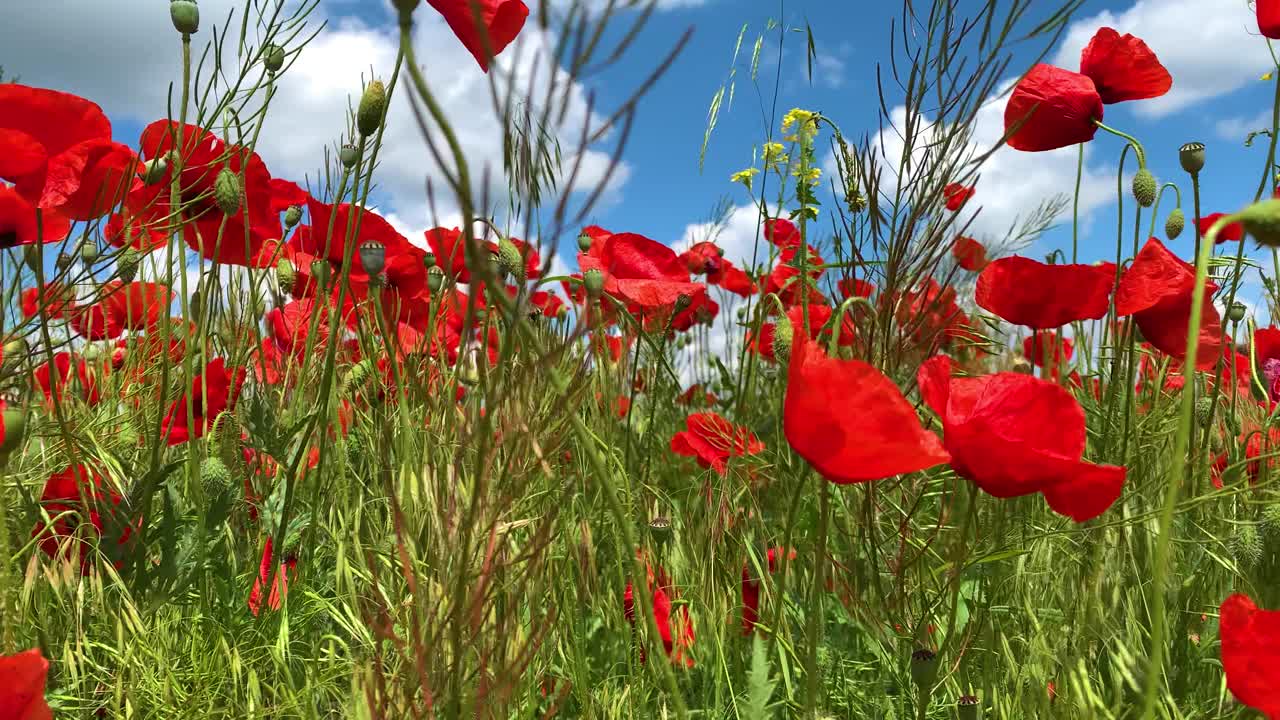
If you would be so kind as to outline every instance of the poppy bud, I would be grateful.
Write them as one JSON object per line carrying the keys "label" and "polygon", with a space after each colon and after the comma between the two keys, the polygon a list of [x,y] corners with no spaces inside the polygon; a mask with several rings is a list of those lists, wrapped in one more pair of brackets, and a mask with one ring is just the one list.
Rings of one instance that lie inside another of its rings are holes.
{"label": "poppy bud", "polygon": [[364,360],[352,366],[342,381],[342,393],[346,395],[362,389],[364,385],[373,372],[373,366],[370,361]]}
{"label": "poppy bud", "polygon": [[382,243],[375,241],[367,241],[360,244],[358,248],[360,261],[365,271],[371,278],[379,274],[385,268],[386,254],[386,248]]}
{"label": "poppy bud", "polygon": [[99,249],[96,244],[86,241],[80,245],[80,255],[83,262],[87,264],[95,263],[100,255]]}
{"label": "poppy bud", "polygon": [[1182,145],[1179,151],[1179,160],[1182,167],[1185,171],[1193,176],[1198,174],[1205,164],[1205,144],[1198,142],[1193,142]]}
{"label": "poppy bud", "polygon": [[1280,539],[1280,503],[1271,503],[1263,510],[1263,525],[1273,540]]}
{"label": "poppy bud", "polygon": [[55,261],[55,267],[60,272],[64,272],[70,268],[74,262],[74,258],[70,255],[66,253],[59,253]]}
{"label": "poppy bud", "polygon": [[1247,307],[1241,303],[1237,302],[1232,304],[1228,311],[1228,318],[1234,323],[1239,323],[1244,319],[1247,313]]}
{"label": "poppy bud", "polygon": [[125,282],[131,282],[136,276],[137,270],[141,260],[141,256],[139,252],[132,248],[128,248],[121,253],[117,259],[117,274],[120,279]]}
{"label": "poppy bud", "polygon": [[356,113],[357,127],[361,135],[365,137],[371,137],[376,133],[381,125],[387,102],[386,88],[383,82],[379,80],[373,80],[365,89]]}
{"label": "poppy bud", "polygon": [[1183,211],[1179,208],[1175,208],[1169,215],[1166,221],[1165,230],[1167,239],[1171,241],[1175,240],[1181,233],[1185,227],[1185,217]]}
{"label": "poppy bud", "polygon": [[205,492],[208,497],[218,497],[232,487],[230,470],[219,457],[209,456],[200,464],[200,479]]}
{"label": "poppy bud", "polygon": [[498,262],[500,269],[522,283],[526,280],[526,269],[520,249],[511,241],[504,238],[498,242]]}
{"label": "poppy bud", "polygon": [[1213,410],[1213,402],[1210,398],[1202,397],[1196,401],[1195,408],[1195,418],[1198,424],[1203,427],[1209,423]]}
{"label": "poppy bud", "polygon": [[42,250],[40,244],[34,243],[23,246],[24,263],[34,272],[38,272],[43,260]]}
{"label": "poppy bud", "polygon": [[1153,174],[1145,167],[1139,169],[1134,176],[1132,182],[1132,191],[1136,200],[1141,207],[1150,207],[1154,205],[1158,190],[1158,184]]}
{"label": "poppy bud", "polygon": [[1020,354],[1017,354],[1014,359],[1012,368],[1013,372],[1030,375],[1033,374],[1034,369],[1031,363],[1024,357]]}
{"label": "poppy bud", "polygon": [[688,294],[681,293],[677,298],[674,304],[675,313],[680,313],[686,310],[692,303],[692,299]]}
{"label": "poppy bud", "polygon": [[1249,206],[1239,213],[1238,218],[1245,231],[1255,239],[1259,244],[1274,247],[1280,246],[1280,199],[1269,199]]}
{"label": "poppy bud", "polygon": [[583,281],[589,295],[597,296],[603,291],[604,277],[600,270],[592,268],[585,271],[583,275]]}
{"label": "poppy bud", "polygon": [[286,211],[284,217],[286,228],[291,229],[297,225],[302,220],[302,207],[295,205],[291,205]]}
{"label": "poppy bud", "polygon": [[199,288],[191,292],[188,302],[188,306],[189,312],[193,319],[199,319],[202,314],[203,306],[202,304],[203,300]]}
{"label": "poppy bud", "polygon": [[1261,558],[1263,550],[1263,543],[1255,525],[1251,523],[1244,523],[1237,526],[1236,531],[1231,540],[1231,548],[1235,559],[1238,564],[1246,568],[1253,568]]}
{"label": "poppy bud", "polygon": [[274,44],[269,44],[263,50],[263,62],[265,67],[268,72],[273,74],[278,72],[283,66],[286,56],[283,48]]}
{"label": "poppy bud", "polygon": [[171,20],[176,30],[185,35],[190,35],[196,33],[199,27],[199,9],[195,0],[171,0],[170,7]]}
{"label": "poppy bud", "polygon": [[444,279],[444,273],[438,266],[433,266],[428,269],[427,279],[430,292],[438,292],[443,285]]}
{"label": "poppy bud", "polygon": [[922,691],[931,689],[936,678],[938,663],[936,652],[926,649],[919,649],[912,653],[911,657],[910,670],[913,683]]}
{"label": "poppy bud", "polygon": [[147,160],[143,165],[143,182],[147,185],[153,185],[161,181],[168,170],[169,164],[165,155]]}
{"label": "poppy bud", "polygon": [[233,215],[240,210],[242,199],[242,189],[239,176],[229,168],[225,167],[219,171],[215,179],[214,186],[214,198],[219,208],[226,215]]}
{"label": "poppy bud", "polygon": [[790,321],[787,317],[784,316],[779,318],[775,326],[772,348],[775,358],[781,362],[786,362],[789,358],[794,335],[794,330]]}
{"label": "poppy bud", "polygon": [[473,354],[469,353],[463,358],[461,358],[457,366],[457,378],[459,382],[468,387],[475,387],[480,381],[480,377],[478,368]]}
{"label": "poppy bud", "polygon": [[978,698],[972,695],[963,695],[957,702],[957,712],[958,720],[978,720],[981,713],[981,707]]}
{"label": "poppy bud", "polygon": [[318,285],[323,286],[328,283],[331,268],[328,262],[322,259],[313,260],[310,266],[310,274]]}
{"label": "poppy bud", "polygon": [[21,446],[25,436],[27,414],[24,410],[16,408],[8,408],[3,411],[2,415],[3,441],[0,441],[0,458],[6,457],[14,450]]}
{"label": "poppy bud", "polygon": [[286,258],[281,258],[278,262],[275,269],[275,274],[277,286],[282,294],[290,295],[294,291],[296,280],[296,269],[292,262]]}
{"label": "poppy bud", "polygon": [[16,338],[5,343],[3,347],[3,358],[8,362],[20,362],[25,359],[29,352],[28,346],[25,340],[21,338]]}
{"label": "poppy bud", "polygon": [[410,23],[412,14],[416,8],[420,4],[420,0],[391,0],[400,15],[400,24],[405,25]]}
{"label": "poppy bud", "polygon": [[582,252],[588,252],[592,245],[593,238],[584,232],[578,236],[577,242],[579,247]]}
{"label": "poppy bud", "polygon": [[343,167],[348,170],[352,169],[357,163],[359,156],[358,150],[355,145],[348,143],[341,148],[339,154],[340,161]]}
{"label": "poppy bud", "polygon": [[744,307],[737,309],[736,314],[737,320],[740,322],[745,321],[747,314],[747,309]]}
{"label": "poppy bud", "polygon": [[436,266],[436,258],[433,252],[426,252],[424,256],[423,263],[425,268],[430,269]]}

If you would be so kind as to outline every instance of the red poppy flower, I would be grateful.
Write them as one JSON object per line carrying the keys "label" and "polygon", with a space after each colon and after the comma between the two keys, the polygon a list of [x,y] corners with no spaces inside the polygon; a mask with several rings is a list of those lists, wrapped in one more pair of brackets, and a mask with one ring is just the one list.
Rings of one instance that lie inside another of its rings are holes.
{"label": "red poppy flower", "polygon": [[[774,348],[776,333],[776,323],[762,323],[758,338],[749,330],[746,335],[747,346],[771,362],[776,362]],[[808,305],[809,338],[817,339],[822,328],[829,320],[832,314],[832,309],[825,305]],[[793,332],[800,327],[803,319],[803,311],[797,308],[792,316],[783,322],[791,322]]]}
{"label": "red poppy flower", "polygon": [[696,403],[700,403],[708,406],[712,406],[717,402],[717,398],[715,394],[709,391],[705,391],[701,384],[693,384],[676,398],[676,402],[681,405],[691,405]]}
{"label": "red poppy flower", "polygon": [[982,339],[973,330],[972,323],[956,302],[956,292],[953,287],[940,285],[932,278],[928,278],[918,289],[904,294],[901,302],[897,302],[895,315],[899,323],[909,329],[912,339],[930,352],[954,340],[976,343]]}
{"label": "red poppy flower", "polygon": [[838,282],[837,287],[843,298],[847,299],[853,297],[869,298],[875,291],[875,285],[865,280],[852,278],[845,278]]}
{"label": "red poppy flower", "polygon": [[[1244,237],[1244,226],[1239,222],[1226,224],[1219,232],[1214,244],[1223,244],[1227,242],[1235,242],[1242,241]],[[1215,213],[1201,217],[1198,226],[1201,236],[1205,235],[1221,218],[1225,217],[1226,213]]]}
{"label": "red poppy flower", "polygon": [[[894,383],[876,368],[862,361],[830,359],[805,333],[794,333],[784,408],[784,430],[791,447],[829,481],[841,484],[864,482],[925,469],[947,462],[949,456],[936,436],[923,428],[914,409]],[[791,310],[793,324],[800,324],[797,310]],[[848,408],[858,408],[858,413],[850,413]]]}
{"label": "red poppy flower", "polygon": [[425,236],[431,251],[434,255],[436,264],[447,275],[454,278],[458,283],[466,283],[470,281],[470,274],[466,262],[466,248],[467,244],[458,228],[449,229],[441,228],[437,228],[426,231]]}
{"label": "red poppy flower", "polygon": [[124,283],[118,281],[112,281],[102,286],[102,295],[99,301],[90,306],[76,307],[70,314],[70,324],[77,333],[90,340],[116,339],[126,330],[143,331],[155,328],[162,317],[167,314],[174,293],[164,284],[140,282]]}
{"label": "red poppy flower", "polygon": [[952,183],[945,186],[943,190],[946,209],[953,212],[959,211],[976,193],[976,188],[965,186],[958,183]]}
{"label": "red poppy flower", "polygon": [[52,720],[53,716],[44,696],[49,664],[37,647],[24,652],[0,657],[0,676],[6,680],[0,688],[0,717],[16,720]]}
{"label": "red poppy flower", "polygon": [[484,72],[488,72],[491,57],[496,57],[518,36],[529,14],[527,6],[520,0],[426,0],[432,7],[442,15],[456,36],[473,56]]}
{"label": "red poppy flower", "polygon": [[[686,667],[693,667],[694,660],[690,652],[695,638],[692,621],[687,606],[682,606],[673,614],[673,600],[678,599],[678,592],[662,567],[655,566],[645,559],[646,571],[646,584],[649,591],[658,632],[667,656],[672,662],[682,664]],[[637,620],[635,604],[635,592],[629,579],[624,589],[623,605],[624,616],[635,631]],[[645,659],[642,648],[641,663]]]}
{"label": "red poppy flower", "polygon": [[1280,643],[1280,611],[1260,610],[1247,595],[1233,594],[1221,603],[1219,623],[1221,642],[1221,657],[1228,687],[1240,702],[1264,713],[1272,720],[1280,720]]}
{"label": "red poppy flower", "polygon": [[[204,435],[222,412],[233,410],[246,376],[245,368],[236,368],[228,372],[223,358],[217,358],[206,365],[204,372],[193,379],[190,395],[183,395],[171,405],[162,424],[162,435],[166,437],[168,445],[173,446]],[[188,425],[188,407],[190,411],[192,425]]]}
{"label": "red poppy flower", "polygon": [[[86,524],[100,536],[106,528],[103,513],[111,515],[123,499],[104,480],[99,471],[78,464],[49,475],[42,493],[41,504],[50,518],[56,520],[51,527],[40,521],[34,527],[31,537],[38,537],[41,550],[54,558],[62,547],[69,547],[66,541],[77,542],[76,538],[86,529]],[[128,540],[133,529],[131,525],[123,525],[118,543],[123,544]],[[87,573],[91,563],[87,553],[81,549],[81,572]]]}
{"label": "red poppy flower", "polygon": [[[1185,360],[1189,317],[1193,301],[1194,267],[1174,255],[1157,238],[1151,238],[1121,277],[1115,296],[1116,313],[1121,317],[1132,315],[1145,339],[1157,349],[1179,360]],[[1212,302],[1212,295],[1218,288],[1209,281],[1202,296],[1202,319],[1196,363],[1197,369],[1210,370],[1222,355],[1220,318]]]}
{"label": "red poppy flower", "polygon": [[687,250],[679,255],[689,272],[695,275],[704,275],[709,274],[717,270],[722,260],[722,252],[714,242],[700,242],[694,244]]}
{"label": "red poppy flower", "polygon": [[952,247],[952,255],[959,267],[970,272],[980,272],[988,265],[985,247],[979,241],[963,236],[958,236],[955,240]]}
{"label": "red poppy flower", "polygon": [[57,242],[66,237],[70,230],[71,220],[56,211],[46,210],[42,212],[39,224],[37,220],[36,207],[24,198],[12,187],[0,183],[0,250],[22,245]]}
{"label": "red poppy flower", "polygon": [[40,289],[36,287],[24,289],[21,293],[21,307],[24,317],[31,318],[38,313],[47,319],[60,319],[69,311],[75,308],[75,300],[70,288],[58,283],[51,283],[45,284],[44,293],[44,303],[41,307]]}
{"label": "red poppy flower", "polygon": [[979,306],[1009,322],[1038,329],[1055,328],[1075,321],[1097,319],[1106,315],[1115,281],[1116,267],[1113,263],[1050,265],[1027,258],[1015,256],[997,260],[989,264],[979,276],[975,293],[975,301]]}
{"label": "red poppy flower", "polygon": [[1102,513],[1118,499],[1125,480],[1126,468],[1091,464],[1080,459],[1086,447],[1085,415],[1079,404],[1067,390],[1052,382],[1017,373],[1004,373],[972,378],[952,378],[953,361],[947,356],[934,356],[919,369],[918,380],[922,397],[943,421],[945,445],[953,469],[991,495],[1002,499],[1042,492],[1052,510],[1081,523]]}
{"label": "red poppy flower", "polygon": [[1040,330],[1023,340],[1023,355],[1035,365],[1044,368],[1044,376],[1058,377],[1060,366],[1068,361],[1073,355],[1073,343],[1071,339],[1060,335],[1052,330]]}
{"label": "red poppy flower", "polygon": [[[306,351],[313,315],[327,307],[311,299],[304,299],[291,302],[268,311],[265,319],[268,330],[277,348],[282,352],[299,357]],[[315,324],[317,336],[312,349],[324,348],[327,339],[330,321],[328,315],[324,312]]]}
{"label": "red poppy flower", "polygon": [[1280,0],[1256,0],[1256,16],[1260,33],[1270,39],[1280,39]]}
{"label": "red poppy flower", "polygon": [[693,413],[686,418],[687,430],[675,433],[670,442],[671,451],[679,455],[696,458],[699,465],[704,468],[711,468],[723,476],[727,470],[727,462],[730,457],[756,454],[764,450],[764,444],[745,427],[735,426],[728,420],[715,413]]}
{"label": "red poppy flower", "polygon": [[307,207],[311,199],[309,193],[294,182],[278,178],[272,178],[268,185],[270,196],[269,206],[272,212],[283,212],[292,207]]}
{"label": "red poppy flower", "polygon": [[[804,282],[801,277],[801,272],[798,266],[801,261],[801,250],[799,245],[782,249],[774,267],[766,278],[764,292],[768,294],[777,294],[785,306],[790,307],[805,302],[812,304],[823,304],[827,302],[826,297],[811,283]],[[815,247],[808,246],[804,260],[810,269],[808,275],[815,281],[821,277],[824,272],[824,261]]]}
{"label": "red poppy flower", "polygon": [[747,273],[729,261],[722,258],[718,263],[717,269],[707,274],[707,282],[744,298],[756,293],[758,289],[755,283]]}
{"label": "red poppy flower", "polygon": [[284,559],[274,571],[274,582],[272,578],[272,563],[273,559],[272,538],[268,537],[265,544],[260,564],[259,572],[255,580],[248,599],[248,605],[253,616],[259,616],[262,603],[262,589],[268,582],[272,583],[267,602],[269,608],[274,611],[279,609],[288,591],[289,575],[296,572],[297,558],[291,555]]}
{"label": "red poppy flower", "polygon": [[1080,72],[1092,79],[1103,103],[1107,104],[1160,97],[1168,92],[1172,85],[1172,78],[1151,49],[1141,40],[1130,34],[1121,35],[1111,27],[1101,27],[1082,52]]}
{"label": "red poppy flower", "polygon": [[147,221],[126,210],[111,216],[103,229],[103,235],[109,244],[119,248],[130,247],[142,253],[150,252],[167,244],[168,236],[164,228],[156,223]]}
{"label": "red poppy flower", "polygon": [[[744,564],[741,581],[743,636],[749,636],[758,624],[761,580],[752,573],[750,564]],[[766,555],[767,570],[770,575],[776,572],[780,564],[783,553],[783,547],[768,548]],[[788,553],[789,559],[794,560],[797,554],[794,549]]]}
{"label": "red poppy flower", "polygon": [[766,220],[764,234],[767,241],[782,249],[798,247],[801,241],[800,234],[794,223],[784,218],[772,218]]}
{"label": "red poppy flower", "polygon": [[706,285],[690,282],[688,270],[676,252],[667,246],[635,233],[611,234],[602,244],[598,253],[593,246],[591,253],[578,253],[580,268],[585,272],[592,269],[600,271],[604,277],[604,292],[627,303],[640,311],[669,308],[683,295],[696,302],[698,294],[706,294]]}
{"label": "red poppy flower", "polygon": [[[53,403],[55,388],[59,396],[59,402],[66,402],[66,388],[71,379],[71,374],[73,363],[75,368],[77,381],[87,404],[96,405],[100,398],[94,377],[84,360],[67,352],[59,352],[54,355],[52,364],[44,363],[37,367],[34,372],[35,379],[42,390],[47,403]],[[56,369],[56,387],[53,381]]]}
{"label": "red poppy flower", "polygon": [[1254,334],[1254,354],[1270,397],[1273,401],[1280,400],[1280,328],[1270,326],[1257,329]]}
{"label": "red poppy flower", "polygon": [[544,317],[553,318],[559,317],[566,312],[566,307],[564,302],[561,297],[553,293],[545,291],[536,291],[530,295],[530,304],[541,312]]}
{"label": "red poppy flower", "polygon": [[1019,82],[1012,92],[1005,111],[1004,120],[1007,144],[1014,149],[1030,152],[1046,151],[1090,141],[1098,130],[1095,122],[1103,119],[1103,102],[1093,80],[1082,74],[1042,63],[1034,66]]}

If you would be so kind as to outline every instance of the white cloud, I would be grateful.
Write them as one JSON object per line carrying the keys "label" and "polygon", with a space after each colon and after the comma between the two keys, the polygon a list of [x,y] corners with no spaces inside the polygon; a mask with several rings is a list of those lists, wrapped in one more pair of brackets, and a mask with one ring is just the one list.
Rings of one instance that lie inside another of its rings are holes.
{"label": "white cloud", "polygon": [[1243,143],[1249,134],[1264,129],[1269,129],[1272,124],[1272,112],[1269,108],[1252,115],[1240,115],[1223,118],[1217,121],[1214,126],[1214,132],[1221,139],[1235,143]]}
{"label": "white cloud", "polygon": [[1052,63],[1068,69],[1078,70],[1080,53],[1100,26],[1109,26],[1121,33],[1131,33],[1144,40],[1173,76],[1173,87],[1168,94],[1160,98],[1130,104],[1136,112],[1154,117],[1166,115],[1201,101],[1231,92],[1255,80],[1273,64],[1265,41],[1259,36],[1254,11],[1244,0],[1139,0],[1127,10],[1117,13],[1108,10],[1072,23]]}

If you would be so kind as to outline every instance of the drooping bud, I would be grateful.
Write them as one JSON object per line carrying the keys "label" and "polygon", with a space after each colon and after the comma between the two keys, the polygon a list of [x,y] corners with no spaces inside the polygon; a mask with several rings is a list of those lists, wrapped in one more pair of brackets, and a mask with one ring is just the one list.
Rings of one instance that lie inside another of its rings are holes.
{"label": "drooping bud", "polygon": [[1263,543],[1255,525],[1251,523],[1243,523],[1237,526],[1236,531],[1231,541],[1231,547],[1236,563],[1245,568],[1253,568],[1261,558],[1263,550]]}
{"label": "drooping bud", "polygon": [[1198,174],[1204,166],[1205,162],[1205,144],[1198,142],[1191,142],[1182,145],[1179,151],[1179,160],[1182,167],[1186,172],[1194,176]]}
{"label": "drooping bud", "polygon": [[789,360],[794,335],[794,331],[790,319],[784,316],[778,318],[775,327],[772,348],[774,356],[779,362],[785,362]]}
{"label": "drooping bud", "polygon": [[439,292],[443,286],[444,280],[444,274],[440,267],[434,266],[428,267],[427,279],[430,292]]}
{"label": "drooping bud", "polygon": [[359,158],[359,152],[355,145],[348,143],[341,148],[339,154],[340,161],[343,167],[348,170],[353,169]]}
{"label": "drooping bud", "polygon": [[60,272],[65,272],[71,267],[74,262],[74,258],[69,254],[60,252],[55,261],[55,267]]}
{"label": "drooping bud", "polygon": [[525,283],[527,276],[524,259],[519,248],[507,238],[501,238],[498,244],[498,262],[502,271],[511,276],[519,283]]}
{"label": "drooping bud", "polygon": [[173,25],[177,31],[185,35],[191,35],[198,31],[200,18],[199,9],[195,0],[171,0],[170,7],[170,14]]}
{"label": "drooping bud", "polygon": [[582,252],[588,252],[592,245],[593,240],[591,236],[584,232],[579,235],[577,239],[578,246]]}
{"label": "drooping bud", "polygon": [[919,649],[912,653],[911,657],[910,670],[913,683],[922,690],[931,689],[935,681],[938,666],[937,653],[927,649]]}
{"label": "drooping bud", "polygon": [[292,262],[286,258],[280,258],[276,265],[275,272],[277,287],[282,294],[291,295],[295,289],[296,279],[296,269]]}
{"label": "drooping bud", "polygon": [[743,307],[737,309],[736,314],[737,320],[740,322],[745,321],[747,314],[747,308]]}
{"label": "drooping bud", "polygon": [[224,462],[216,456],[211,456],[204,459],[200,466],[200,479],[205,492],[208,497],[215,498],[220,496],[232,487],[231,472]]}
{"label": "drooping bud", "polygon": [[583,279],[584,285],[589,295],[593,296],[597,296],[602,292],[604,283],[604,277],[601,271],[594,268],[586,270],[583,274]]}
{"label": "drooping bud", "polygon": [[1181,234],[1185,227],[1185,217],[1183,211],[1179,208],[1175,208],[1169,215],[1165,224],[1165,230],[1167,239],[1171,241],[1174,240]]}
{"label": "drooping bud", "polygon": [[386,88],[383,82],[379,80],[374,80],[367,85],[358,107],[356,115],[357,128],[362,136],[370,137],[376,134],[382,123],[383,116],[386,109],[387,97]]}
{"label": "drooping bud", "polygon": [[1247,309],[1246,306],[1238,302],[1234,302],[1228,310],[1228,317],[1232,323],[1239,323],[1244,319],[1247,313]]}
{"label": "drooping bud", "polygon": [[365,271],[371,278],[382,272],[386,263],[386,248],[382,243],[370,240],[361,243],[358,248],[360,261]]}
{"label": "drooping bud", "polygon": [[433,252],[425,252],[423,262],[425,268],[429,270],[430,269],[436,266],[436,258]]}
{"label": "drooping bud", "polygon": [[1252,205],[1240,212],[1237,217],[1244,230],[1256,240],[1259,244],[1274,247],[1280,247],[1280,199],[1273,198]]}
{"label": "drooping bud", "polygon": [[85,241],[80,246],[80,254],[82,261],[86,264],[93,264],[99,258],[100,254],[99,248],[93,242]]}
{"label": "drooping bud", "polygon": [[331,270],[331,267],[327,261],[322,259],[313,260],[310,267],[310,274],[318,285],[322,287],[328,284]]}
{"label": "drooping bud", "polygon": [[229,168],[225,167],[219,171],[215,179],[214,186],[214,198],[220,210],[226,215],[233,215],[240,210],[242,202],[242,188],[239,176]]}
{"label": "drooping bud", "polygon": [[674,304],[674,309],[676,314],[682,313],[689,308],[692,303],[692,298],[688,295],[682,292],[677,298]]}
{"label": "drooping bud", "polygon": [[302,218],[302,208],[297,205],[291,205],[286,210],[284,218],[286,229],[291,229],[299,224]]}
{"label": "drooping bud", "polygon": [[193,319],[198,321],[202,317],[203,311],[203,297],[198,287],[191,292],[188,301],[188,307],[189,313]]}
{"label": "drooping bud", "polygon": [[957,703],[957,712],[958,720],[979,720],[981,713],[981,707],[978,697],[971,695],[965,695],[960,697]]}
{"label": "drooping bud", "polygon": [[1202,397],[1197,400],[1195,404],[1195,417],[1197,424],[1203,427],[1209,423],[1214,407],[1212,399],[1207,397]]}
{"label": "drooping bud", "polygon": [[23,251],[24,263],[34,272],[39,272],[43,258],[42,249],[40,243],[32,243],[24,246]]}
{"label": "drooping bud", "polygon": [[2,412],[3,428],[3,441],[0,441],[0,458],[6,457],[14,450],[20,447],[25,437],[27,414],[24,410],[17,408],[7,408]]}
{"label": "drooping bud", "polygon": [[1138,170],[1132,179],[1132,191],[1135,199],[1141,207],[1150,207],[1154,205],[1158,191],[1158,185],[1156,179],[1149,169],[1143,167]]}
{"label": "drooping bud", "polygon": [[141,262],[141,254],[136,250],[132,248],[128,248],[121,253],[117,259],[118,278],[125,282],[131,282],[136,276],[138,268]]}
{"label": "drooping bud", "polygon": [[160,182],[164,177],[169,167],[169,163],[166,156],[161,156],[145,161],[143,168],[143,180],[145,185],[154,185]]}
{"label": "drooping bud", "polygon": [[263,48],[263,60],[264,66],[268,72],[273,74],[279,72],[285,62],[286,56],[284,48],[274,44],[270,44]]}

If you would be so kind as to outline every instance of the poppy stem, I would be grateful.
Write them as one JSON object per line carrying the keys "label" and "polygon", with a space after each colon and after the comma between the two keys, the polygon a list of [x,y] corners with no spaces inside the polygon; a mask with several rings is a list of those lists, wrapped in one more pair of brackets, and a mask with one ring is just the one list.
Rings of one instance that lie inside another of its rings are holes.
{"label": "poppy stem", "polygon": [[823,603],[826,577],[827,559],[827,541],[830,512],[829,482],[818,475],[820,508],[817,546],[815,553],[814,581],[807,620],[808,651],[806,667],[806,688],[805,717],[815,717],[817,712],[819,683],[818,650],[821,639],[823,620]]}
{"label": "poppy stem", "polygon": [[1077,264],[1078,258],[1079,203],[1080,193],[1084,161],[1084,143],[1079,143],[1078,148],[1077,169],[1073,202],[1072,248],[1071,264]]}
{"label": "poppy stem", "polygon": [[1106,131],[1127,141],[1134,149],[1141,169],[1146,167],[1145,152],[1140,142],[1135,137],[1095,120],[1094,123],[1099,129]]}

